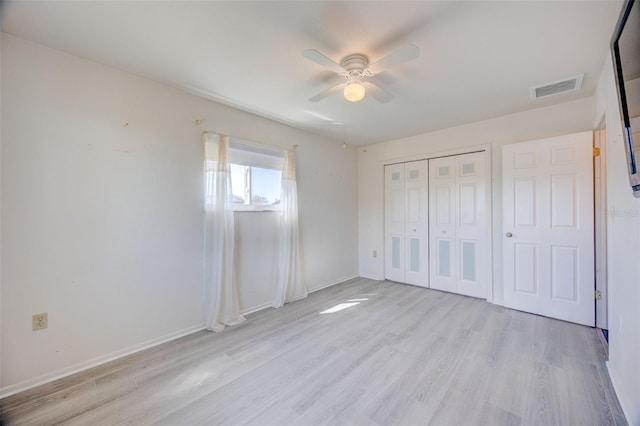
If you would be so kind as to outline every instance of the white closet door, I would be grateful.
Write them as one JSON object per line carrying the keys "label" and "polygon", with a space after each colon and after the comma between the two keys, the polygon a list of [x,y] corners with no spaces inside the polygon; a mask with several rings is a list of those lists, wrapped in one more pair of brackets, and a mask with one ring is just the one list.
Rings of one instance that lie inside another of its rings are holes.
{"label": "white closet door", "polygon": [[456,220],[456,233],[457,293],[486,299],[488,282],[487,277],[487,271],[491,262],[490,251],[490,235],[487,231],[489,218],[486,193],[485,153],[474,153],[456,157]]}
{"label": "white closet door", "polygon": [[594,246],[592,136],[591,132],[508,145],[503,148],[503,230],[504,302],[508,307],[590,326],[594,326]]}
{"label": "white closet door", "polygon": [[405,266],[406,262],[405,255],[405,214],[404,210],[405,200],[405,191],[404,164],[397,164],[385,166],[385,278],[389,280],[400,282],[406,282]]}
{"label": "white closet door", "polygon": [[385,278],[394,281],[428,287],[428,164],[427,160],[385,166]]}
{"label": "white closet door", "polygon": [[405,163],[405,207],[406,267],[405,283],[428,287],[428,160],[423,160]]}
{"label": "white closet door", "polygon": [[485,153],[473,153],[430,160],[429,166],[430,174],[429,186],[430,200],[430,283],[432,288],[486,299],[490,262],[490,238],[487,207],[487,172],[485,168]]}
{"label": "white closet door", "polygon": [[455,255],[456,222],[455,213],[456,209],[455,182],[455,157],[446,157],[429,161],[429,175],[430,241],[430,284],[431,288],[452,292],[456,292]]}

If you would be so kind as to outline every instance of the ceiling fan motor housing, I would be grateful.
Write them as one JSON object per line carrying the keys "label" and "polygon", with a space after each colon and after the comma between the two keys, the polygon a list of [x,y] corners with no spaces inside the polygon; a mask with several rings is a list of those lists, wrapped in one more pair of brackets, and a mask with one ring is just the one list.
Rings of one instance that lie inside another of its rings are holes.
{"label": "ceiling fan motor housing", "polygon": [[368,71],[369,60],[367,56],[362,54],[352,54],[343,58],[340,64],[346,71],[345,76],[349,80],[354,81],[352,80],[360,81],[363,77],[372,75],[372,73]]}
{"label": "ceiling fan motor housing", "polygon": [[369,63],[369,60],[367,56],[360,54],[352,54],[343,58],[340,65],[347,71],[364,71],[367,67]]}

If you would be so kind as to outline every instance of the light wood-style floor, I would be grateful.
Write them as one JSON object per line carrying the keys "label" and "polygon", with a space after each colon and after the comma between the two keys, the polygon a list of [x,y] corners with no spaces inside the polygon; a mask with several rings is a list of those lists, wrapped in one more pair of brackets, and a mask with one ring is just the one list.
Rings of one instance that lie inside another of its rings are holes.
{"label": "light wood-style floor", "polygon": [[[143,424],[312,425],[323,424],[358,425],[622,425],[626,423],[606,370],[604,351],[594,329],[506,309],[480,300],[395,283],[358,279],[311,294],[308,299],[250,315],[246,323],[216,334],[203,331],[1,400],[3,419],[10,424]],[[320,314],[329,308],[355,300],[359,303],[337,312]]]}

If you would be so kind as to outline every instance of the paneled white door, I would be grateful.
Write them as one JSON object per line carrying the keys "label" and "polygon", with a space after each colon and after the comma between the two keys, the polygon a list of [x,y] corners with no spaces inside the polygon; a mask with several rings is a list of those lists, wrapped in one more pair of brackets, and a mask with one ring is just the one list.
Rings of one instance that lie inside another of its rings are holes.
{"label": "paneled white door", "polygon": [[428,162],[424,160],[401,164],[389,165],[385,167],[385,278],[394,281],[428,287]]}
{"label": "paneled white door", "polygon": [[406,262],[406,283],[425,287],[429,286],[428,277],[428,160],[405,162],[405,228],[407,257]]}
{"label": "paneled white door", "polygon": [[509,145],[503,147],[503,245],[504,301],[506,306],[516,309],[591,326],[595,324],[594,293],[594,222],[592,148],[592,132],[585,132],[577,134]]}
{"label": "paneled white door", "polygon": [[401,282],[405,282],[406,273],[405,242],[406,240],[405,236],[404,185],[404,164],[385,165],[385,278],[392,281]]}
{"label": "paneled white door", "polygon": [[482,152],[447,157],[429,160],[430,252],[430,282],[431,288],[482,298],[487,298],[488,281],[491,256],[487,195],[486,154]]}

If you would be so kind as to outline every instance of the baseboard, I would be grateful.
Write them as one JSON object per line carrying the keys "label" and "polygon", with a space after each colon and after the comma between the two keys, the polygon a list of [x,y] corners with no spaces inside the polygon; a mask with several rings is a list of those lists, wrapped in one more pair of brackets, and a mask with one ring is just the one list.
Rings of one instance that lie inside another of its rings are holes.
{"label": "baseboard", "polygon": [[606,358],[608,361],[609,357],[609,347],[607,339],[605,338],[603,330],[599,328],[596,328],[596,333],[599,339],[600,343],[601,343],[606,354]]}
{"label": "baseboard", "polygon": [[605,363],[609,377],[611,381],[615,392],[616,392],[616,396],[621,407],[626,420],[632,425],[631,420],[629,416],[629,411],[625,407],[625,403],[620,396],[618,391],[619,387],[616,384],[616,380],[615,376],[612,372],[610,365],[610,361],[606,361]]}
{"label": "baseboard", "polygon": [[339,284],[357,278],[359,278],[359,275],[355,274],[357,275],[351,275],[343,277],[331,282],[322,284],[308,289],[308,292],[311,293]]}
{"label": "baseboard", "polygon": [[248,315],[259,311],[268,308],[272,306],[272,304],[268,302],[263,304],[262,304],[255,307],[249,308],[246,309],[241,312],[241,315]]}
{"label": "baseboard", "polygon": [[65,377],[106,363],[167,342],[205,329],[205,323],[191,327],[154,339],[108,354],[71,366],[48,373],[35,378],[0,388],[0,399],[35,387],[36,387]]}
{"label": "baseboard", "polygon": [[377,281],[383,281],[385,280],[384,277],[380,278],[379,276],[371,276],[359,274],[358,277],[372,280]]}

